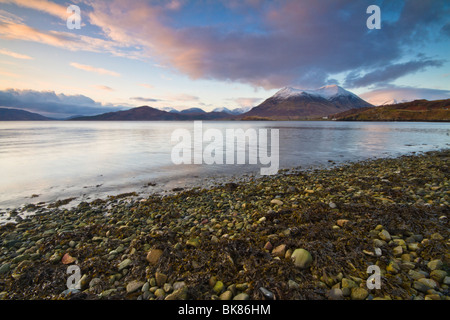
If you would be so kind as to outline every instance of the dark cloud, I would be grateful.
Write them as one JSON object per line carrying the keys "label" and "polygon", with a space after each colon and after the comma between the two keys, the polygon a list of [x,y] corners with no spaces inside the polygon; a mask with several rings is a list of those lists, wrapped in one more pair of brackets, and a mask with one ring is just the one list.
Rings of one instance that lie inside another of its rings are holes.
{"label": "dark cloud", "polygon": [[129,99],[135,100],[141,102],[158,102],[163,100],[153,98],[137,97],[132,97]]}
{"label": "dark cloud", "polygon": [[426,69],[428,67],[439,67],[443,65],[443,60],[433,60],[421,60],[411,61],[404,63],[393,64],[379,69],[374,70],[361,76],[360,74],[352,72],[347,77],[344,82],[344,86],[353,88],[379,84],[380,83],[384,83],[392,81],[400,77]]}
{"label": "dark cloud", "polygon": [[5,90],[0,90],[0,107],[8,107],[21,109],[41,114],[42,115],[55,118],[65,118],[77,115],[92,115],[124,109],[126,108],[122,106],[103,105],[83,95],[73,95],[57,94],[52,91],[18,90],[14,89],[9,89]]}

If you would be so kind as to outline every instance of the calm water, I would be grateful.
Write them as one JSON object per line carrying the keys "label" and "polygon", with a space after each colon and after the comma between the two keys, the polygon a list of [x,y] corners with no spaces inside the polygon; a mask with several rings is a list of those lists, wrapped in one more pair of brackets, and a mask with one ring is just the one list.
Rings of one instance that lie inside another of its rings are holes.
{"label": "calm water", "polygon": [[[175,129],[184,128],[193,132],[193,122],[0,122],[0,208],[15,207],[27,203],[36,203],[40,201],[52,201],[75,196],[82,200],[92,200],[98,197],[132,191],[144,194],[192,184],[209,185],[220,177],[241,176],[246,173],[259,173],[261,165],[174,165],[171,160],[171,150],[176,143],[171,143],[171,134]],[[225,133],[225,129],[279,128],[279,152],[280,168],[305,167],[327,165],[329,159],[337,162],[361,160],[373,157],[395,156],[412,152],[435,150],[448,147],[450,142],[450,123],[394,123],[326,122],[203,122],[203,131],[213,127]],[[148,183],[157,183],[149,187]]]}

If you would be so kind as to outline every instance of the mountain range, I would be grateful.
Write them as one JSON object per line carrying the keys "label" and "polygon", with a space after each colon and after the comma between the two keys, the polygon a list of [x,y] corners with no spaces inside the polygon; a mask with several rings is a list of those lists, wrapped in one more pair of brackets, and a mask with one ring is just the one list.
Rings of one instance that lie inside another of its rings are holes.
{"label": "mountain range", "polygon": [[[91,116],[77,116],[66,120],[75,121],[144,121],[223,120],[315,120],[326,118],[341,120],[352,120],[385,121],[394,120],[419,121],[449,121],[450,117],[448,110],[450,99],[437,101],[417,100],[412,102],[391,104],[375,107],[354,94],[337,85],[331,85],[312,90],[304,90],[291,87],[286,87],[280,90],[257,106],[250,108],[240,108],[231,110],[226,108],[217,108],[209,113],[200,108],[192,108],[179,111],[169,107],[158,109],[147,106],[143,106],[130,109]],[[0,108],[0,121],[9,120],[54,120],[31,112],[15,109]]]}

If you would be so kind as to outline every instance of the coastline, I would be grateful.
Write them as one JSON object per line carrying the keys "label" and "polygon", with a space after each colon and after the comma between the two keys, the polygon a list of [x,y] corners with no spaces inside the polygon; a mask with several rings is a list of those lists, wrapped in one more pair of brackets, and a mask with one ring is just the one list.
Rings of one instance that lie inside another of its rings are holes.
{"label": "coastline", "polygon": [[[367,160],[323,169],[286,171],[276,176],[227,183],[207,189],[195,188],[164,196],[153,195],[142,199],[125,194],[81,203],[75,208],[54,207],[0,227],[2,238],[0,261],[0,298],[5,299],[190,299],[202,300],[217,299],[398,299],[449,299],[450,259],[448,222],[449,190],[448,178],[450,149],[417,155]],[[67,289],[67,268],[70,264],[79,266],[81,273],[80,289]],[[381,289],[368,289],[366,285],[369,265],[377,265],[381,270]],[[305,266],[296,262],[296,249],[303,249],[310,253]]]}

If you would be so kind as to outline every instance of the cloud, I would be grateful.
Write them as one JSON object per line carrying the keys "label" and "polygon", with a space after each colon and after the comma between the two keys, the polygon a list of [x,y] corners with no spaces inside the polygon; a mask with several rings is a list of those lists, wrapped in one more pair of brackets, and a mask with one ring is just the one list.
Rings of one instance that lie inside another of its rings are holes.
{"label": "cloud", "polygon": [[439,67],[443,65],[444,61],[442,60],[437,60],[428,59],[424,60],[419,60],[411,61],[404,63],[393,64],[367,73],[361,76],[357,73],[351,73],[345,78],[344,86],[353,88],[379,84],[389,82],[403,76],[421,71],[429,67]]}
{"label": "cloud", "polygon": [[137,101],[146,103],[147,102],[158,102],[163,100],[153,98],[137,97],[132,97],[129,99],[135,100]]}
{"label": "cloud", "polygon": [[404,86],[388,86],[390,87],[379,88],[375,90],[361,94],[360,97],[374,105],[379,105],[396,100],[397,102],[408,101],[419,99],[435,100],[446,99],[450,99],[450,90],[446,90],[426,88],[419,88]]}
{"label": "cloud", "polygon": [[94,67],[89,65],[79,64],[80,63],[71,62],[70,65],[78,69],[90,72],[92,72],[103,75],[107,75],[116,77],[120,77],[120,74],[116,72],[101,68]]}
{"label": "cloud", "polygon": [[94,85],[93,87],[99,90],[109,91],[113,92],[111,91],[115,91],[114,89],[108,86],[102,85]]}
{"label": "cloud", "polygon": [[27,55],[21,54],[4,49],[0,49],[0,54],[7,55],[14,58],[19,59],[32,60],[33,58]]}
{"label": "cloud", "polygon": [[65,20],[69,15],[67,12],[67,6],[60,5],[56,3],[50,1],[42,0],[0,0],[0,3],[8,4],[12,4],[23,7],[36,10],[47,13]]}
{"label": "cloud", "polygon": [[229,99],[231,100],[238,104],[241,107],[253,107],[259,104],[264,99],[260,98],[248,98],[243,97],[239,98]]}
{"label": "cloud", "polygon": [[[376,82],[382,81],[370,72],[381,69],[388,80],[423,70],[436,64],[413,61],[405,65],[399,63],[407,51],[415,51],[433,35],[432,28],[441,28],[446,22],[450,6],[438,1],[395,1],[399,11],[399,19],[383,21],[382,29],[371,33],[366,27],[366,15],[367,2],[347,0],[324,2],[301,0],[277,2],[247,1],[242,4],[232,0],[227,6],[236,12],[257,4],[260,30],[252,31],[244,28],[224,31],[219,26],[170,26],[170,16],[162,7],[141,1],[127,2],[116,0],[107,2],[95,1],[89,14],[90,22],[102,29],[107,38],[125,45],[137,45],[142,47],[145,53],[158,60],[162,65],[170,65],[194,79],[202,78],[238,81],[269,89],[289,85],[296,85],[312,87],[325,84],[331,75],[355,70],[360,74],[369,74],[362,79],[353,83],[363,82],[370,85],[372,79]],[[381,66],[391,66],[386,70]]]}
{"label": "cloud", "polygon": [[17,108],[41,114],[45,116],[60,118],[65,118],[76,115],[92,115],[124,109],[124,107],[109,104],[103,105],[84,95],[73,95],[57,94],[53,91],[18,90],[14,89],[8,89],[6,90],[0,90],[0,107],[6,107]]}
{"label": "cloud", "polygon": [[152,89],[155,87],[149,84],[143,83],[137,85],[148,89]]}
{"label": "cloud", "polygon": [[[368,2],[348,0],[328,1],[290,0],[280,1],[247,0],[243,1],[207,1],[201,5],[190,3],[193,14],[205,15],[212,6],[220,6],[225,16],[231,16],[231,22],[225,28],[222,21],[206,25],[178,22],[177,17],[187,4],[182,1],[148,1],[98,0],[94,1],[83,1],[83,21],[101,30],[102,39],[56,31],[42,31],[25,25],[21,22],[4,18],[0,23],[0,37],[7,39],[18,39],[37,42],[77,51],[109,52],[114,55],[149,60],[158,65],[171,67],[194,79],[211,79],[240,82],[271,89],[289,85],[308,87],[316,87],[331,82],[336,74],[349,73],[348,84],[356,86],[373,84],[389,81],[437,66],[440,57],[434,57],[426,63],[416,58],[408,59],[406,55],[420,53],[430,41],[444,41],[436,35],[449,32],[448,17],[450,13],[450,4],[443,1],[402,0],[374,1],[394,12],[395,19],[383,13],[382,30],[368,30],[366,26]],[[61,6],[42,0],[0,0],[6,2],[45,12],[58,17],[62,15]],[[50,4],[45,9],[41,4]]]}

